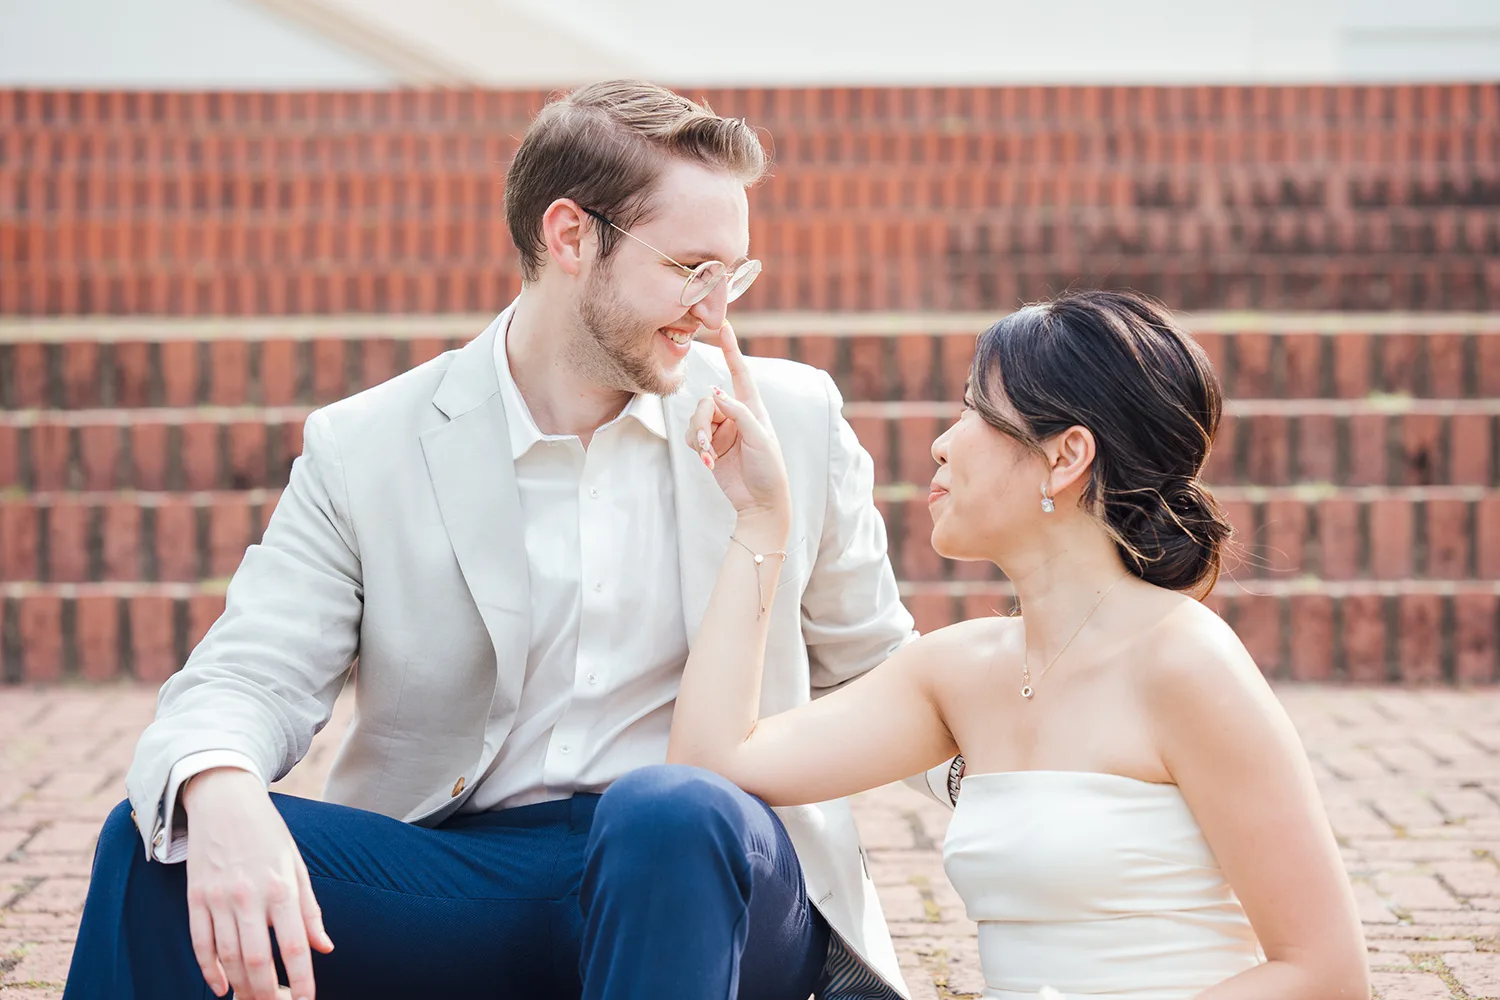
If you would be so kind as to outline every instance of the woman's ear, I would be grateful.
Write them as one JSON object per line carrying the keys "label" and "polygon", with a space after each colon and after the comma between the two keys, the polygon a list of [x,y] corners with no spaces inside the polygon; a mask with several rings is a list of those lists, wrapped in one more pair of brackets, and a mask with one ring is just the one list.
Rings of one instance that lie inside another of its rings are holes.
{"label": "woman's ear", "polygon": [[1096,442],[1091,431],[1080,425],[1075,425],[1052,438],[1045,446],[1050,466],[1050,476],[1046,485],[1048,492],[1054,495],[1061,493],[1076,484],[1081,486],[1085,483],[1096,453]]}
{"label": "woman's ear", "polygon": [[542,234],[550,257],[564,273],[576,276],[582,268],[588,229],[588,217],[573,199],[562,198],[555,201],[547,208],[542,217]]}

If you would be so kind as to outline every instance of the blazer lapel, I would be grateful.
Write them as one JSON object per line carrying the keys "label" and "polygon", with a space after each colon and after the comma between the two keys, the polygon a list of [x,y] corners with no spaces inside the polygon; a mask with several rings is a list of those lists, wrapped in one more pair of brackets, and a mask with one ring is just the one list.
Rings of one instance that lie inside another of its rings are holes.
{"label": "blazer lapel", "polygon": [[461,571],[494,645],[499,669],[496,696],[513,708],[517,705],[530,639],[529,575],[523,530],[523,517],[509,442],[508,427],[495,367],[495,339],[504,329],[509,317],[508,309],[480,336],[458,352],[432,401],[450,420],[421,434],[421,444],[443,522]]}
{"label": "blazer lapel", "polygon": [[735,511],[711,474],[685,439],[694,408],[716,379],[723,382],[728,375],[719,375],[695,350],[689,355],[686,381],[680,391],[664,399],[670,463],[674,487],[679,548],[679,561],[684,617],[689,645],[695,640],[735,524]]}

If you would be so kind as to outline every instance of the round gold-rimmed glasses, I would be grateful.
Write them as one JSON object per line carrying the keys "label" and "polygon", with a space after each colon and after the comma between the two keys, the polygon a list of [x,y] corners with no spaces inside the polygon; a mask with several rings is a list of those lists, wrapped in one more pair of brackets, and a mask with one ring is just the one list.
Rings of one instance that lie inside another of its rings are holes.
{"label": "round gold-rimmed glasses", "polygon": [[712,293],[719,283],[727,279],[727,301],[732,302],[744,294],[762,270],[761,261],[753,259],[747,260],[731,271],[725,263],[715,260],[706,261],[694,267],[684,265],[627,230],[617,225],[601,213],[584,207],[585,213],[651,250],[686,273],[687,277],[680,296],[680,303],[686,308],[692,307]]}

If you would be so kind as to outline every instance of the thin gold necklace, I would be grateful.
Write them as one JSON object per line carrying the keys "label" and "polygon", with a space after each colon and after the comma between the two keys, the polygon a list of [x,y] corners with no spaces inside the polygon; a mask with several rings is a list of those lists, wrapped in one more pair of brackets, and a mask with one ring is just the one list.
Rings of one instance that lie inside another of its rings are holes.
{"label": "thin gold necklace", "polygon": [[[1038,682],[1063,654],[1108,595],[1129,573],[1127,572],[1113,582],[1101,595],[1068,639],[1037,676]],[[1024,611],[1023,614],[1023,660],[1021,696],[1029,700],[1035,696],[1029,670],[1029,657],[1024,638]]]}

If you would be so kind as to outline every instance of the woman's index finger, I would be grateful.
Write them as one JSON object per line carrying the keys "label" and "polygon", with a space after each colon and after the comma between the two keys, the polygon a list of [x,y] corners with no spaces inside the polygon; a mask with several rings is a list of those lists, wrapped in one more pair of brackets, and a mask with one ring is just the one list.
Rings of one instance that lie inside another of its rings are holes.
{"label": "woman's index finger", "polygon": [[725,359],[731,375],[736,398],[746,402],[759,401],[758,387],[756,386],[731,325],[726,321],[720,331],[721,343]]}

